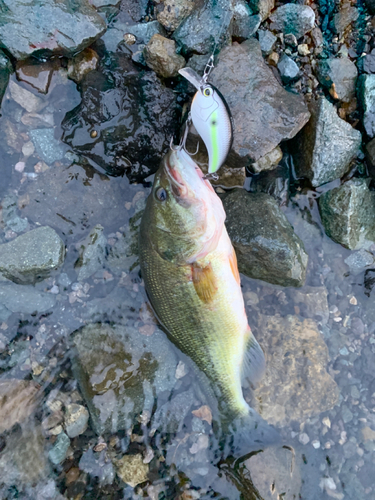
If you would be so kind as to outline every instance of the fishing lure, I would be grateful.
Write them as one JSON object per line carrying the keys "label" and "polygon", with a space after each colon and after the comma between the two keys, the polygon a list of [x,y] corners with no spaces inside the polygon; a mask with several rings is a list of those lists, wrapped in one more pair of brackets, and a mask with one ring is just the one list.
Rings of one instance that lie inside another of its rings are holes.
{"label": "fishing lure", "polygon": [[204,72],[202,78],[192,69],[187,67],[179,70],[180,74],[196,87],[197,91],[193,99],[190,112],[190,119],[206,146],[209,157],[209,161],[208,174],[214,174],[222,166],[228,154],[232,144],[233,136],[233,130],[232,119],[229,108],[223,97],[217,89],[211,84],[207,82],[210,73],[213,67],[213,55],[211,55]]}

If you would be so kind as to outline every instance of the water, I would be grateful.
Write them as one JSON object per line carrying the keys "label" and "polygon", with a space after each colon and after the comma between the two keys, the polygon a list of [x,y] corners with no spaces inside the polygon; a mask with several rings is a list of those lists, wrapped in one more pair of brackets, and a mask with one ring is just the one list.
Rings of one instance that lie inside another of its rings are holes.
{"label": "water", "polygon": [[[353,253],[329,240],[320,223],[314,191],[298,190],[283,209],[310,254],[306,285],[300,289],[277,287],[242,276],[243,292],[250,326],[266,352],[269,367],[264,384],[253,393],[245,392],[247,400],[279,429],[287,448],[279,447],[237,462],[230,457],[221,463],[215,454],[211,428],[211,413],[190,363],[166,338],[149,309],[136,257],[137,227],[151,184],[129,184],[127,177],[110,177],[85,164],[60,141],[63,116],[80,102],[80,94],[62,69],[55,72],[48,95],[37,94],[30,86],[19,84],[42,100],[36,118],[16,103],[8,88],[0,120],[1,173],[0,200],[12,195],[17,201],[16,222],[28,230],[50,224],[66,244],[67,254],[63,266],[35,285],[17,285],[18,289],[53,297],[54,306],[43,311],[25,312],[25,302],[13,313],[0,309],[0,382],[23,380],[26,384],[11,382],[12,392],[2,404],[3,424],[0,439],[0,498],[82,498],[86,499],[159,498],[236,498],[374,499],[373,472],[375,453],[375,387],[374,383],[375,307],[364,285],[365,269],[352,270],[344,261]],[[82,265],[82,248],[95,227],[97,233],[92,276]],[[0,232],[1,244],[16,238],[16,233],[3,223]],[[87,423],[87,407],[92,415]]]}

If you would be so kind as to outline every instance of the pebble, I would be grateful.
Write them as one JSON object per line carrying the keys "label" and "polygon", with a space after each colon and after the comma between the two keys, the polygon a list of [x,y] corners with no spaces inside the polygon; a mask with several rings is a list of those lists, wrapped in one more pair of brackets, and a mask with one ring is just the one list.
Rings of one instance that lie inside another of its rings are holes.
{"label": "pebble", "polygon": [[141,454],[137,454],[135,455],[125,455],[119,460],[115,463],[117,475],[127,484],[134,488],[134,487],[143,482],[147,481],[149,468],[148,465],[143,462],[143,458]]}
{"label": "pebble", "polygon": [[310,439],[308,435],[305,433],[301,433],[298,438],[301,444],[305,445],[309,443]]}
{"label": "pebble", "polygon": [[50,450],[48,454],[50,460],[53,464],[57,465],[65,460],[69,446],[70,446],[70,440],[68,436],[62,431],[58,436],[56,441],[53,446]]}
{"label": "pebble", "polygon": [[180,360],[176,368],[176,371],[175,375],[177,379],[180,379],[184,377],[188,372],[189,371],[185,363],[181,361]]}
{"label": "pebble", "polygon": [[11,95],[12,99],[29,113],[36,113],[44,106],[44,102],[40,98],[36,96],[31,92],[23,88],[12,80],[9,83],[9,88]]}
{"label": "pebble", "polygon": [[15,166],[15,170],[21,173],[23,172],[26,166],[25,162],[17,162]]}
{"label": "pebble", "polygon": [[315,449],[319,449],[321,445],[320,442],[321,441],[315,440],[313,441],[312,441],[311,445],[312,443],[312,445]]}
{"label": "pebble", "polygon": [[299,45],[298,46],[298,53],[302,56],[306,56],[310,54],[310,52],[309,48],[307,44],[301,44]]}
{"label": "pebble", "polygon": [[85,432],[87,428],[88,424],[89,414],[87,410],[84,406],[76,404],[71,404],[66,407],[65,426],[66,432],[71,439]]}

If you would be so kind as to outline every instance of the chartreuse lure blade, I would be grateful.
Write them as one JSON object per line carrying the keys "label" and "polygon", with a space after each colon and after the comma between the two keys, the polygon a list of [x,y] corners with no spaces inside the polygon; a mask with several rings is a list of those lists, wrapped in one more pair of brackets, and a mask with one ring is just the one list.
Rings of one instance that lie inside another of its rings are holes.
{"label": "chartreuse lure blade", "polygon": [[193,99],[190,112],[192,122],[205,144],[209,155],[209,164],[208,173],[215,173],[223,164],[229,152],[232,143],[233,133],[232,120],[229,109],[224,99],[214,86],[205,82],[204,78],[200,78],[198,74],[190,68],[184,68],[178,71],[184,77],[198,89]]}

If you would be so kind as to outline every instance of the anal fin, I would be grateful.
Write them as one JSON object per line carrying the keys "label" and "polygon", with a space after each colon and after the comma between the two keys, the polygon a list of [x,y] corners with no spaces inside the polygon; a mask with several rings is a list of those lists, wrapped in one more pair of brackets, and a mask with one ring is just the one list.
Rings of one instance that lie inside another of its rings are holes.
{"label": "anal fin", "polygon": [[244,351],[241,373],[241,378],[242,386],[249,386],[253,388],[260,380],[264,375],[266,364],[264,353],[262,349],[248,326],[248,336]]}

